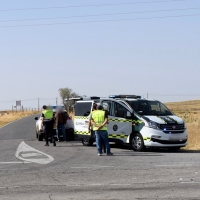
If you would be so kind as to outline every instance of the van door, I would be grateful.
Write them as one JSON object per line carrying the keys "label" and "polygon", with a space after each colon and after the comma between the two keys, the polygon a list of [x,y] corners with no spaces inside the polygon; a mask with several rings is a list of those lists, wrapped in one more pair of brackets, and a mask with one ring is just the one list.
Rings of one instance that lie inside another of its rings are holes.
{"label": "van door", "polygon": [[128,143],[127,138],[128,140],[128,136],[132,133],[132,118],[131,116],[127,116],[127,112],[129,112],[128,108],[126,108],[126,106],[119,102],[105,100],[101,102],[103,103],[102,104],[105,110],[106,108],[108,112],[109,123],[108,124],[108,128],[109,140],[113,142],[119,143],[124,142],[124,143]]}
{"label": "van door", "polygon": [[88,128],[90,113],[91,115],[92,109],[93,101],[77,101],[76,105],[75,106],[75,110],[74,125],[75,137],[78,138],[82,138],[80,139],[86,138],[90,138],[91,134],[91,133],[88,132]]}

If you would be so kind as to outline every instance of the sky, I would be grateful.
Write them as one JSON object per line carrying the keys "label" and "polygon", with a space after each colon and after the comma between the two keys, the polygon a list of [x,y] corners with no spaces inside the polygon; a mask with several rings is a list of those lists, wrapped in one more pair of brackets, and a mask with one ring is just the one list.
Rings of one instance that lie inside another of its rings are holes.
{"label": "sky", "polygon": [[22,0],[15,1],[11,0],[0,0],[0,95],[0,110],[11,109],[16,100],[22,100],[23,107],[32,108],[38,108],[38,98],[40,98],[40,106],[47,104],[55,105],[56,97],[59,98],[59,88],[69,87],[81,95],[107,97],[112,94],[135,94],[147,97],[147,92],[150,99],[155,99],[165,102],[183,101],[193,99],[200,99],[200,93],[199,89],[200,79],[200,0],[194,0],[77,0],[36,0],[32,1]]}

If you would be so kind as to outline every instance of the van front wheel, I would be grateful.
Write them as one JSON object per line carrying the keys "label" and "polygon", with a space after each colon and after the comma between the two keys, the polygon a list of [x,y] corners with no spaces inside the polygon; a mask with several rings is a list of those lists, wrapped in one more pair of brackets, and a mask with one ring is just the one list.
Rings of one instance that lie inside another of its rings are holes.
{"label": "van front wheel", "polygon": [[140,133],[134,133],[136,134],[132,134],[130,142],[131,143],[131,147],[132,147],[134,151],[141,151],[145,149],[143,138]]}

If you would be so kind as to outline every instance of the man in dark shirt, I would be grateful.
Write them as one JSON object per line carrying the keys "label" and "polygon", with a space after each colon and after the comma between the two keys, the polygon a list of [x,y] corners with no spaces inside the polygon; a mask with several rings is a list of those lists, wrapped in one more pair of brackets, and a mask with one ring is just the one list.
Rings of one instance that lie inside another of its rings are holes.
{"label": "man in dark shirt", "polygon": [[60,108],[55,115],[56,124],[57,132],[58,142],[60,142],[60,130],[63,136],[63,140],[66,141],[66,132],[65,128],[68,117],[69,117],[67,113],[66,114],[62,108]]}

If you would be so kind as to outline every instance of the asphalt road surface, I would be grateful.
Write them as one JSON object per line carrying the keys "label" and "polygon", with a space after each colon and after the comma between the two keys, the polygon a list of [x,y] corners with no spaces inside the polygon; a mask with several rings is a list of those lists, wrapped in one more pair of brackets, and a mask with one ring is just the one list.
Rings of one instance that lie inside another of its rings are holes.
{"label": "asphalt road surface", "polygon": [[5,127],[0,129],[0,200],[39,200],[90,199],[154,199],[200,199],[200,159],[199,152],[191,151],[182,151],[174,153],[163,150],[149,150],[146,152],[134,152],[127,147],[119,148],[111,144],[114,156],[106,156],[98,157],[95,146],[91,147],[85,147],[78,141],[63,143],[57,143],[56,148],[51,145],[45,148],[44,143],[36,140],[34,115],[27,118],[17,121]]}

